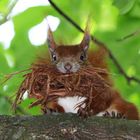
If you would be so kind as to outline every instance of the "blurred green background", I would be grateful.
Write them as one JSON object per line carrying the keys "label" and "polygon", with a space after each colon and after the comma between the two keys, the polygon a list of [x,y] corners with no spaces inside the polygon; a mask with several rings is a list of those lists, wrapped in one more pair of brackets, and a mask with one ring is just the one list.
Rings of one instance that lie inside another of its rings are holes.
{"label": "blurred green background", "polygon": [[[38,55],[42,52],[47,51],[47,46],[45,43],[47,35],[48,23],[54,32],[55,39],[59,42],[62,42],[68,44],[74,44],[79,43],[83,35],[78,31],[70,24],[60,15],[52,8],[47,0],[0,0],[0,84],[5,80],[5,75],[13,72],[23,70],[30,67],[31,64]],[[58,0],[53,0],[61,9],[79,25],[83,28],[85,27],[86,21],[89,14],[90,14],[91,22],[92,26],[91,33],[93,35],[100,40],[105,43],[119,62],[122,67],[129,76],[134,76],[140,79],[140,34],[136,34],[128,39],[121,41],[116,41],[123,37],[136,31],[140,30],[140,0]],[[134,103],[140,110],[140,83],[132,82],[128,84],[125,78],[120,74],[115,66],[109,58],[108,61],[109,64],[112,78],[113,78],[115,87],[120,91],[122,96],[127,100]],[[0,114],[13,114],[13,110],[11,108],[11,103],[18,88],[23,79],[22,76],[24,73],[16,75],[2,85],[0,85]],[[19,110],[16,112],[19,114],[41,114],[39,107],[35,107],[29,110],[28,106],[33,100],[25,99],[21,104]],[[95,47],[93,43],[91,43],[91,47]]]}

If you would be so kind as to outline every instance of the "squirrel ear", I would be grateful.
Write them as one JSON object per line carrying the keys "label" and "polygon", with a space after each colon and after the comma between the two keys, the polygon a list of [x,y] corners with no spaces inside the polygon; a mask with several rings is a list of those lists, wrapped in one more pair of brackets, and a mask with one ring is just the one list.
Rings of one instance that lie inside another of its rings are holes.
{"label": "squirrel ear", "polygon": [[88,24],[87,24],[84,34],[84,36],[80,44],[80,46],[85,52],[89,47],[90,39],[89,28]]}
{"label": "squirrel ear", "polygon": [[85,32],[83,39],[80,44],[81,48],[85,51],[89,48],[90,38],[90,37],[89,33]]}
{"label": "squirrel ear", "polygon": [[56,48],[56,44],[54,40],[52,32],[50,28],[50,26],[48,30],[47,42],[49,49],[51,52],[54,52]]}

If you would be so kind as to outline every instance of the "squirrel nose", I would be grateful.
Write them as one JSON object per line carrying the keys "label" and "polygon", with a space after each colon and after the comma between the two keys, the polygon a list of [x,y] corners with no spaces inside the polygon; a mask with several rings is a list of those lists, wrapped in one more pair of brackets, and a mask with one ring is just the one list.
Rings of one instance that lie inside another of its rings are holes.
{"label": "squirrel nose", "polygon": [[72,65],[70,63],[66,63],[64,66],[65,70],[70,71],[72,69]]}

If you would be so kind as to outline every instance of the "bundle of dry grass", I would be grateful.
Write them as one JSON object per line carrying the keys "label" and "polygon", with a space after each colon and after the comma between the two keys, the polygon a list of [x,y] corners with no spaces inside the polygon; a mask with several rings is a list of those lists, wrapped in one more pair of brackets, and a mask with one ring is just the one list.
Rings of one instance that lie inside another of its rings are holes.
{"label": "bundle of dry grass", "polygon": [[[22,101],[23,94],[27,91],[29,95],[29,98],[34,98],[37,100],[31,104],[30,107],[36,106],[37,105],[41,105],[41,108],[47,108],[47,104],[52,101],[55,100],[60,97],[71,96],[79,96],[86,97],[86,100],[83,102],[86,103],[86,107],[83,109],[90,110],[94,110],[94,114],[100,111],[105,109],[109,106],[110,102],[111,94],[111,88],[109,82],[108,84],[104,78],[104,77],[108,76],[108,74],[106,70],[98,68],[95,68],[89,65],[87,65],[81,68],[77,73],[73,73],[65,74],[61,73],[52,65],[51,65],[44,63],[36,63],[38,64],[33,64],[31,68],[31,72],[24,75],[25,78],[20,87],[17,93],[15,102],[14,103],[14,107]],[[79,107],[84,103],[80,103],[82,104],[77,105],[77,107]]]}

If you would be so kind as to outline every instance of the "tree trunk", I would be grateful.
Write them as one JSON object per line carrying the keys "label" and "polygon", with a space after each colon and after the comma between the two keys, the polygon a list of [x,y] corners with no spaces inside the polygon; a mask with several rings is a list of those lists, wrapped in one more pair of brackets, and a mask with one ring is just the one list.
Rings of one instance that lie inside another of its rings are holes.
{"label": "tree trunk", "polygon": [[53,115],[31,116],[0,116],[0,140],[65,140],[109,140],[140,140],[140,121],[136,121],[111,119],[95,117],[89,117],[88,119],[84,119],[72,114],[61,114],[57,115]]}

